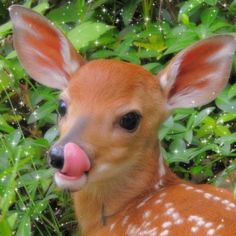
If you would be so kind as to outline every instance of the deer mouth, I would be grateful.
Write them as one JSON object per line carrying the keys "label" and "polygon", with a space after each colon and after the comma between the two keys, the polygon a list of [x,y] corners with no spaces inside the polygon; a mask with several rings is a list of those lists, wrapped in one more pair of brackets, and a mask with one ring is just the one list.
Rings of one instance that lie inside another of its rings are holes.
{"label": "deer mouth", "polygon": [[83,150],[77,145],[73,143],[67,143],[64,147],[64,163],[62,169],[58,170],[55,174],[54,177],[56,184],[59,188],[73,190],[78,190],[82,188],[87,181],[88,177],[88,173],[91,167],[91,163],[89,158],[85,151]]}

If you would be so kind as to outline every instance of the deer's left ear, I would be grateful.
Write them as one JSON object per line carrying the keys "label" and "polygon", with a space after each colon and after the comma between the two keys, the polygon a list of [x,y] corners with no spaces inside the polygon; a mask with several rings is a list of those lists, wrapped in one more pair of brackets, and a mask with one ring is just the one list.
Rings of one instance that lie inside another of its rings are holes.
{"label": "deer's left ear", "polygon": [[236,41],[234,37],[229,35],[220,35],[222,36],[217,36],[203,40],[196,44],[182,51],[174,57],[166,68],[157,75],[162,89],[167,99],[169,108],[191,107],[200,106],[208,103],[214,99],[227,83],[232,67],[232,60],[236,47]]}
{"label": "deer's left ear", "polygon": [[30,76],[37,81],[42,84],[53,88],[62,89],[66,88],[71,77],[76,70],[85,63],[85,60],[77,53],[75,49],[62,32],[61,32],[49,21],[44,17],[33,11],[22,6],[16,5],[12,5],[10,8],[10,14],[13,25],[13,42],[19,59],[22,65]]}

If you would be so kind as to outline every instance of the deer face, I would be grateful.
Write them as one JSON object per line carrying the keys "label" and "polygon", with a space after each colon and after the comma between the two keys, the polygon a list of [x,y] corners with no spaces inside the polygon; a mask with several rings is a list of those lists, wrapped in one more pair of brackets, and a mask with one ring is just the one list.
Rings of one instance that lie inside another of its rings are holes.
{"label": "deer face", "polygon": [[[141,67],[127,63],[113,60],[99,60],[90,62],[85,65],[78,70],[70,81],[67,88],[61,94],[60,98],[61,116],[60,114],[59,124],[61,136],[59,140],[52,148],[50,152],[51,163],[55,167],[59,167],[63,172],[63,164],[70,165],[77,164],[70,161],[67,163],[64,154],[64,149],[67,143],[73,143],[79,146],[86,154],[90,164],[88,170],[86,170],[86,181],[90,181],[94,182],[121,175],[124,170],[128,169],[142,160],[144,154],[151,152],[157,145],[157,131],[163,119],[165,113],[167,113],[165,100],[155,77]],[[56,180],[59,186],[66,174],[62,175],[57,175]],[[58,157],[55,157],[54,153],[59,153]],[[57,162],[62,163],[60,167]]]}

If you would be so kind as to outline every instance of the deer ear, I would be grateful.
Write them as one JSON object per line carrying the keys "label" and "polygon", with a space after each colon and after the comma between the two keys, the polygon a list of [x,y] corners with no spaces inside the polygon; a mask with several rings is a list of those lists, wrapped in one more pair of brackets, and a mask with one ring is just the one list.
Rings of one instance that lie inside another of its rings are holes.
{"label": "deer ear", "polygon": [[47,86],[59,89],[63,89],[66,87],[71,76],[84,62],[81,56],[76,51],[71,44],[61,32],[53,26],[54,25],[44,17],[33,11],[18,5],[12,5],[9,10],[11,19],[13,23],[13,42],[19,59],[22,65],[30,76],[38,82]]}
{"label": "deer ear", "polygon": [[164,70],[160,72],[158,76],[161,87],[167,99],[168,104],[170,108],[191,107],[200,106],[208,103],[214,99],[227,83],[231,70],[232,64],[232,60],[236,47],[236,42],[234,37],[229,35],[217,36],[203,40],[196,44],[184,50],[175,56]]}

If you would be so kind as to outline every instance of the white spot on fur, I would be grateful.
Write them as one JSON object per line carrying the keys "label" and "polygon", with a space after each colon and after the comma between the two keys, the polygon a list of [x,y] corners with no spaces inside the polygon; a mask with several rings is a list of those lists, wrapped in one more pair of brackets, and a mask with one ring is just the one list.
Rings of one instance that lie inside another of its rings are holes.
{"label": "white spot on fur", "polygon": [[194,227],[191,227],[191,231],[192,233],[196,233],[199,229],[200,228],[196,226],[192,226]]}
{"label": "white spot on fur", "polygon": [[174,220],[178,220],[176,219],[180,218],[180,216],[178,212],[176,212],[172,214],[172,217]]}
{"label": "white spot on fur", "polygon": [[123,218],[122,225],[123,226],[128,223],[129,216],[126,216]]}
{"label": "white spot on fur", "polygon": [[214,235],[215,231],[215,229],[210,229],[207,231],[207,235],[210,235],[208,236],[213,235]]}
{"label": "white spot on fur", "polygon": [[182,184],[178,184],[183,187],[187,187],[187,185],[183,183],[180,183]]}
{"label": "white spot on fur", "polygon": [[174,204],[169,202],[165,204],[165,207],[168,208],[172,207],[173,205]]}
{"label": "white spot on fur", "polygon": [[143,218],[145,219],[149,218],[151,215],[151,211],[149,210],[145,212],[144,211]]}
{"label": "white spot on fur", "polygon": [[229,203],[229,207],[232,208],[236,208],[236,205],[233,203]]}
{"label": "white spot on fur", "polygon": [[160,236],[167,236],[169,234],[169,230],[165,229],[167,230],[162,231],[160,234]]}
{"label": "white spot on fur", "polygon": [[130,224],[131,225],[128,225],[127,229],[126,234],[130,236],[137,235],[137,234],[139,230],[140,229],[136,226],[138,225],[134,225]]}
{"label": "white spot on fur", "polygon": [[205,224],[204,227],[209,228],[213,226],[213,223],[211,222],[209,222]]}
{"label": "white spot on fur", "polygon": [[172,215],[174,213],[175,209],[172,207],[173,208],[169,208],[166,212],[165,215]]}
{"label": "white spot on fur", "polygon": [[111,232],[114,228],[116,224],[114,223],[110,225],[110,230]]}
{"label": "white spot on fur", "polygon": [[183,219],[179,218],[181,219],[177,219],[174,223],[174,224],[179,225],[184,223]]}
{"label": "white spot on fur", "polygon": [[167,221],[162,224],[162,228],[169,228],[172,224],[172,222],[168,221]]}
{"label": "white spot on fur", "polygon": [[221,224],[217,226],[216,230],[220,230],[221,229],[225,227],[223,226],[225,225]]}
{"label": "white spot on fur", "polygon": [[195,189],[195,192],[199,193],[203,193],[204,191],[200,189]]}
{"label": "white spot on fur", "polygon": [[186,186],[185,190],[186,189],[187,190],[191,190],[195,189],[191,186]]}
{"label": "white spot on fur", "polygon": [[230,203],[228,200],[222,200],[222,204],[227,205]]}
{"label": "white spot on fur", "polygon": [[202,226],[206,223],[205,222],[202,218],[200,219],[196,222],[198,226]]}
{"label": "white spot on fur", "polygon": [[191,222],[195,222],[196,224],[196,226],[203,226],[205,223],[204,219],[202,217],[194,215],[190,215],[188,218],[188,221]]}
{"label": "white spot on fur", "polygon": [[204,193],[204,197],[207,199],[211,199],[212,198],[212,194],[208,193]]}
{"label": "white spot on fur", "polygon": [[160,204],[160,202],[161,204],[163,200],[161,199],[157,199],[155,202],[156,205]]}
{"label": "white spot on fur", "polygon": [[213,199],[215,201],[220,201],[220,197],[216,196],[214,196]]}

